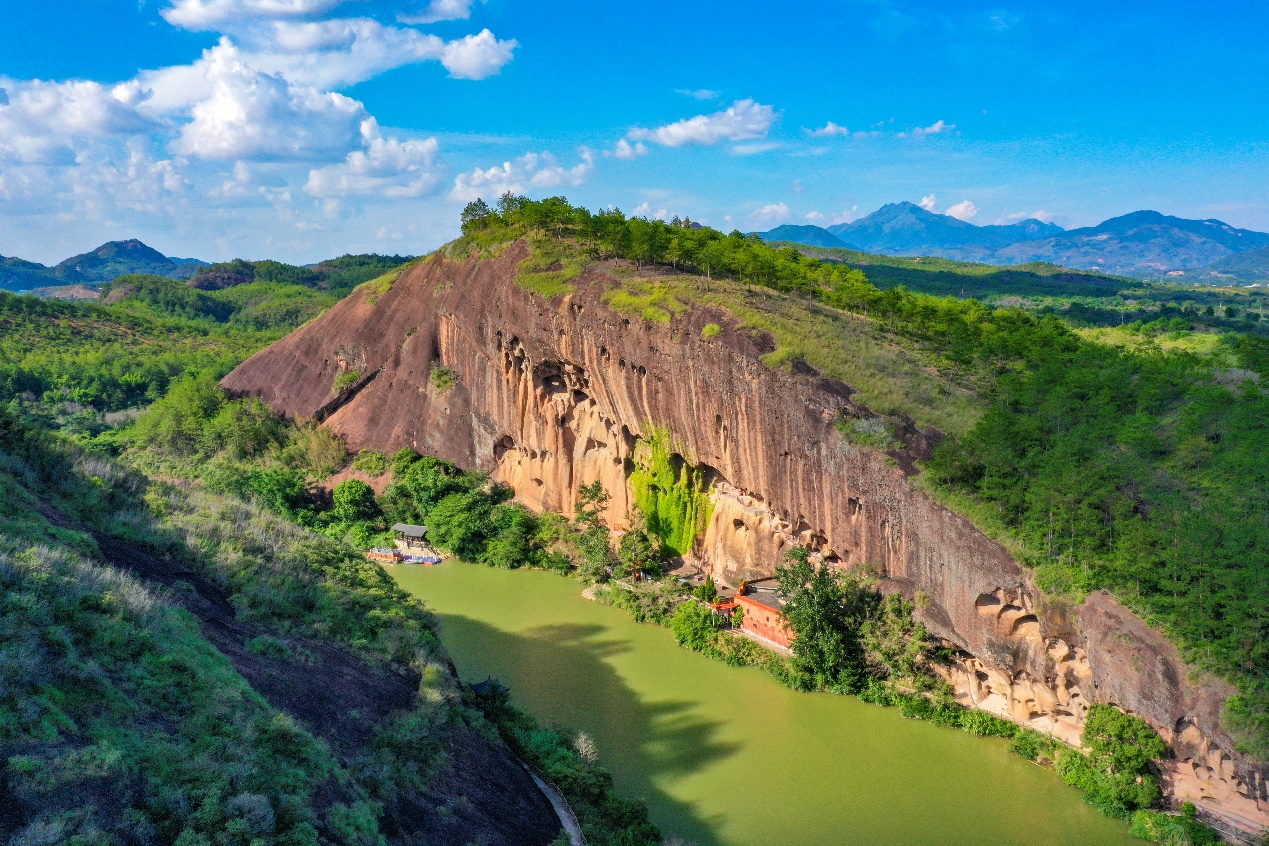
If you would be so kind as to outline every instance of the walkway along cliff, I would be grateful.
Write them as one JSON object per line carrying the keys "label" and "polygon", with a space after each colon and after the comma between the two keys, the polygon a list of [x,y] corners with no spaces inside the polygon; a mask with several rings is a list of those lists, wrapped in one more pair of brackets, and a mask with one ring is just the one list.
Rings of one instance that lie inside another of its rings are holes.
{"label": "walkway along cliff", "polygon": [[[805,543],[831,564],[866,567],[881,580],[882,589],[914,596],[929,631],[953,645],[961,658],[951,677],[960,700],[1076,744],[1090,703],[1111,703],[1148,720],[1174,748],[1165,776],[1167,790],[1246,828],[1269,827],[1269,790],[1264,767],[1238,754],[1218,723],[1221,706],[1233,689],[1219,680],[1195,681],[1169,641],[1109,595],[1096,592],[1078,606],[1045,596],[1008,552],[965,520],[911,487],[903,468],[929,448],[924,433],[912,429],[898,464],[845,442],[833,425],[842,411],[859,414],[847,385],[810,373],[768,368],[759,358],[773,347],[765,336],[742,329],[723,311],[697,304],[665,325],[613,312],[600,298],[616,282],[595,269],[574,280],[576,292],[547,301],[515,284],[516,266],[529,252],[518,242],[496,258],[455,262],[438,255],[407,268],[391,285],[366,285],[318,319],[248,360],[223,381],[229,391],[252,395],[296,418],[316,418],[345,438],[351,448],[393,451],[406,446],[491,472],[531,508],[569,512],[579,486],[599,480],[612,495],[609,522],[620,526],[633,501],[628,480],[656,431],[670,433],[677,462],[686,462],[710,499],[689,555],[727,583],[770,576],[787,547]],[[711,322],[722,332],[701,332]]]}

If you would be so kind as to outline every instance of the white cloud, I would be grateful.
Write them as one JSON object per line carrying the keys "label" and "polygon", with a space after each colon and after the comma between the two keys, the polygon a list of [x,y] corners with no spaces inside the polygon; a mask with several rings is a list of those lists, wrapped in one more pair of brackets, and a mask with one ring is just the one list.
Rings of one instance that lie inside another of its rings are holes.
{"label": "white cloud", "polygon": [[668,210],[663,208],[653,211],[649,202],[647,200],[631,211],[629,216],[632,218],[638,217],[662,220],[666,220],[668,215]]}
{"label": "white cloud", "polygon": [[934,212],[936,207],[937,200],[935,194],[930,194],[921,199],[918,204],[921,208],[927,211]]}
{"label": "white cloud", "polygon": [[759,142],[733,145],[730,149],[733,154],[738,155],[754,155],[778,149],[784,145],[779,142],[768,141],[764,142]]}
{"label": "white cloud", "polygon": [[267,43],[256,45],[244,51],[252,65],[268,72],[281,73],[293,81],[325,88],[338,88],[370,79],[387,70],[424,61],[439,60],[453,78],[483,79],[496,74],[511,60],[518,43],[514,40],[499,40],[488,30],[447,42],[435,35],[422,33],[410,28],[387,26],[371,19],[359,18],[304,22],[277,21],[272,24],[272,37]]}
{"label": "white cloud", "polygon": [[725,110],[707,115],[700,115],[653,129],[639,128],[632,129],[627,135],[628,139],[651,141],[666,147],[679,147],[691,143],[709,145],[722,141],[740,141],[765,138],[777,115],[772,106],[760,104],[751,99],[737,101]]}
{"label": "white cloud", "polygon": [[859,208],[857,204],[849,209],[841,212],[824,214],[816,210],[805,215],[805,219],[816,225],[823,226],[828,226],[852,222],[859,218]]}
{"label": "white cloud", "polygon": [[579,149],[581,161],[571,168],[562,167],[550,153],[530,153],[487,170],[477,169],[457,176],[449,197],[460,202],[468,202],[478,198],[492,200],[509,191],[515,194],[529,194],[533,189],[552,188],[563,185],[574,187],[585,184],[594,168],[594,152],[584,147]]}
{"label": "white cloud", "polygon": [[371,117],[362,123],[361,131],[365,148],[349,153],[343,162],[310,171],[305,191],[310,196],[326,198],[354,196],[372,196],[389,199],[412,198],[432,192],[439,185],[440,177],[434,168],[439,146],[435,138],[405,140],[382,137],[377,122]]}
{"label": "white cloud", "polygon": [[271,19],[312,16],[328,11],[341,4],[345,0],[172,0],[171,5],[161,10],[161,15],[172,25],[195,31],[214,30],[226,25],[258,18]]}
{"label": "white cloud", "polygon": [[979,210],[977,206],[971,201],[967,199],[948,208],[944,213],[948,216],[967,222],[971,220],[978,214]]}
{"label": "white cloud", "polygon": [[955,124],[948,124],[944,121],[940,119],[933,124],[927,127],[917,127],[908,132],[899,132],[896,137],[903,138],[909,136],[918,140],[921,140],[931,135],[953,132],[956,128]]}
{"label": "white cloud", "polygon": [[712,100],[716,99],[720,96],[720,92],[709,89],[676,89],[675,93],[695,99],[700,100]]}
{"label": "white cloud", "polygon": [[[477,0],[164,0],[156,5],[172,26],[219,35],[219,40],[192,62],[142,71],[126,82],[14,80],[0,75],[0,237],[25,256],[43,251],[42,260],[83,250],[80,240],[117,236],[119,231],[177,234],[187,253],[224,258],[250,250],[297,257],[319,255],[328,248],[319,230],[370,233],[340,246],[370,248],[369,234],[388,224],[395,232],[404,201],[436,192],[446,177],[437,139],[381,129],[364,104],[340,92],[391,69],[419,62],[438,62],[454,79],[481,79],[497,73],[512,60],[519,44],[484,29],[449,40],[408,24],[470,17]],[[594,168],[594,154],[588,151],[566,168],[546,154],[532,154],[513,161],[502,176],[529,192],[583,183]],[[448,202],[411,204],[410,213],[419,224],[417,250],[453,226]],[[632,140],[625,142],[636,156],[647,147]],[[347,8],[365,17],[340,15]],[[402,12],[395,23],[383,16]]]}
{"label": "white cloud", "polygon": [[788,219],[791,215],[791,211],[787,204],[781,202],[768,204],[752,212],[749,217],[754,223],[770,225]]}
{"label": "white cloud", "polygon": [[282,76],[260,72],[244,62],[237,50],[226,42],[209,52],[206,73],[211,89],[210,94],[191,108],[192,121],[183,127],[173,147],[176,152],[205,159],[278,159],[305,160],[341,157],[357,143],[361,124],[368,116],[362,104],[344,95],[292,84]]}
{"label": "white cloud", "polygon": [[1025,220],[1032,219],[1051,224],[1054,220],[1054,214],[1044,210],[1037,210],[1033,212],[1019,212],[1008,215],[1000,221],[1003,223],[1013,223]]}
{"label": "white cloud", "polygon": [[441,21],[458,20],[464,20],[469,18],[474,0],[432,0],[424,11],[416,14],[403,13],[398,15],[398,21],[407,24],[428,24]]}
{"label": "white cloud", "polygon": [[814,130],[809,129],[805,132],[814,137],[831,137],[836,136],[849,137],[851,134],[849,128],[837,124],[832,121],[828,121],[825,126]]}
{"label": "white cloud", "polygon": [[445,46],[441,59],[442,63],[454,78],[479,80],[498,73],[512,58],[512,53],[519,43],[513,39],[505,41],[498,40],[488,29],[483,29],[480,33],[449,42]]}
{"label": "white cloud", "polygon": [[636,142],[633,146],[624,138],[618,141],[613,150],[609,151],[605,151],[605,156],[610,156],[622,160],[631,160],[644,155],[648,152],[647,147],[641,142]]}
{"label": "white cloud", "polygon": [[126,84],[108,87],[94,81],[48,82],[41,81],[19,82],[5,79],[6,103],[0,106],[0,161],[48,164],[74,164],[76,150],[85,142],[112,136],[126,136],[146,132],[154,128],[153,122],[136,110],[137,88]]}

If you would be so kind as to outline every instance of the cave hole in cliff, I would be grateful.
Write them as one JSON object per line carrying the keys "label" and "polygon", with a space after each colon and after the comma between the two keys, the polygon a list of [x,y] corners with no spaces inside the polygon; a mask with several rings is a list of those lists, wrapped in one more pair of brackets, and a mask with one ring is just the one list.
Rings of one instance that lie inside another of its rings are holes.
{"label": "cave hole in cliff", "polygon": [[495,442],[494,447],[494,453],[495,461],[501,462],[505,454],[509,451],[515,448],[515,439],[509,435],[504,435]]}
{"label": "cave hole in cliff", "polygon": [[975,607],[978,612],[984,616],[996,616],[1000,613],[1002,601],[999,597],[993,594],[980,594],[975,601]]}
{"label": "cave hole in cliff", "polygon": [[1036,614],[1025,614],[1015,619],[1012,625],[1010,634],[1014,636],[1028,638],[1039,638],[1041,635],[1041,628]]}
{"label": "cave hole in cliff", "polygon": [[589,395],[580,390],[574,390],[572,393],[573,400],[575,404],[580,405],[586,402],[590,399]]}
{"label": "cave hole in cliff", "polygon": [[565,376],[564,366],[558,361],[546,361],[540,363],[533,368],[533,377],[536,386],[541,388],[548,396],[552,396],[565,393],[569,390]]}
{"label": "cave hole in cliff", "polygon": [[739,531],[747,531],[747,527],[748,528],[742,519],[737,518],[733,520],[733,526],[734,530]]}

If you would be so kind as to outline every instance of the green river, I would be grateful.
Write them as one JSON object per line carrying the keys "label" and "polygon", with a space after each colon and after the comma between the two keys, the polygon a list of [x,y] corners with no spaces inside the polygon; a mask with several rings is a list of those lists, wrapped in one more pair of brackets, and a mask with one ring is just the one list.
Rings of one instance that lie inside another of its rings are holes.
{"label": "green river", "polygon": [[541,571],[508,571],[448,561],[440,566],[390,567],[397,580],[441,616],[443,640],[465,680],[478,681],[491,674],[511,688],[513,700],[546,723],[559,722],[591,735],[623,794],[645,798],[668,843],[674,835],[695,846],[891,844],[1025,844],[1039,846],[1142,843],[1128,837],[1126,823],[1105,818],[1055,775],[1008,752],[1007,743],[902,718],[897,711],[839,696],[790,692],[759,669],[731,667],[677,646],[667,629],[635,622],[623,611],[584,600],[578,582]]}

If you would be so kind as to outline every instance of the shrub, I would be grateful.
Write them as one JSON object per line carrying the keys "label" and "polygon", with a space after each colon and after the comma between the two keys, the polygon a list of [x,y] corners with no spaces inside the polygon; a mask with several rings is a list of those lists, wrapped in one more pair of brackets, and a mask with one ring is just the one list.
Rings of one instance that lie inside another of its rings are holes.
{"label": "shrub", "polygon": [[1022,728],[1014,736],[1009,747],[1010,751],[1032,761],[1036,760],[1042,755],[1049,757],[1054,756],[1055,742],[1034,730],[1027,728]]}
{"label": "shrub", "polygon": [[429,381],[433,389],[439,394],[444,394],[458,384],[460,377],[457,372],[448,368],[439,365],[432,368],[429,375]]}
{"label": "shrub", "polygon": [[711,339],[720,335],[722,330],[719,324],[711,322],[705,325],[702,329],[702,337],[706,339]]}
{"label": "shrub", "polygon": [[377,478],[385,474],[388,469],[388,461],[382,452],[371,450],[361,450],[355,457],[353,463],[355,469],[373,478]]}
{"label": "shrub", "polygon": [[332,386],[332,393],[339,394],[353,385],[363,377],[363,371],[356,369],[349,369],[338,372],[333,381]]}
{"label": "shrub", "polygon": [[678,604],[671,616],[669,626],[677,642],[693,650],[702,651],[710,645],[719,627],[717,618],[708,607],[690,600]]}
{"label": "shrub", "polygon": [[965,731],[976,736],[992,736],[1006,738],[1014,738],[1018,731],[1018,726],[1009,721],[981,710],[967,710],[962,717],[961,724]]}
{"label": "shrub", "polygon": [[1147,841],[1167,843],[1171,846],[1214,846],[1223,842],[1221,837],[1216,831],[1197,820],[1194,804],[1185,803],[1181,814],[1177,815],[1145,810],[1139,810],[1134,813],[1129,831],[1130,835]]}

